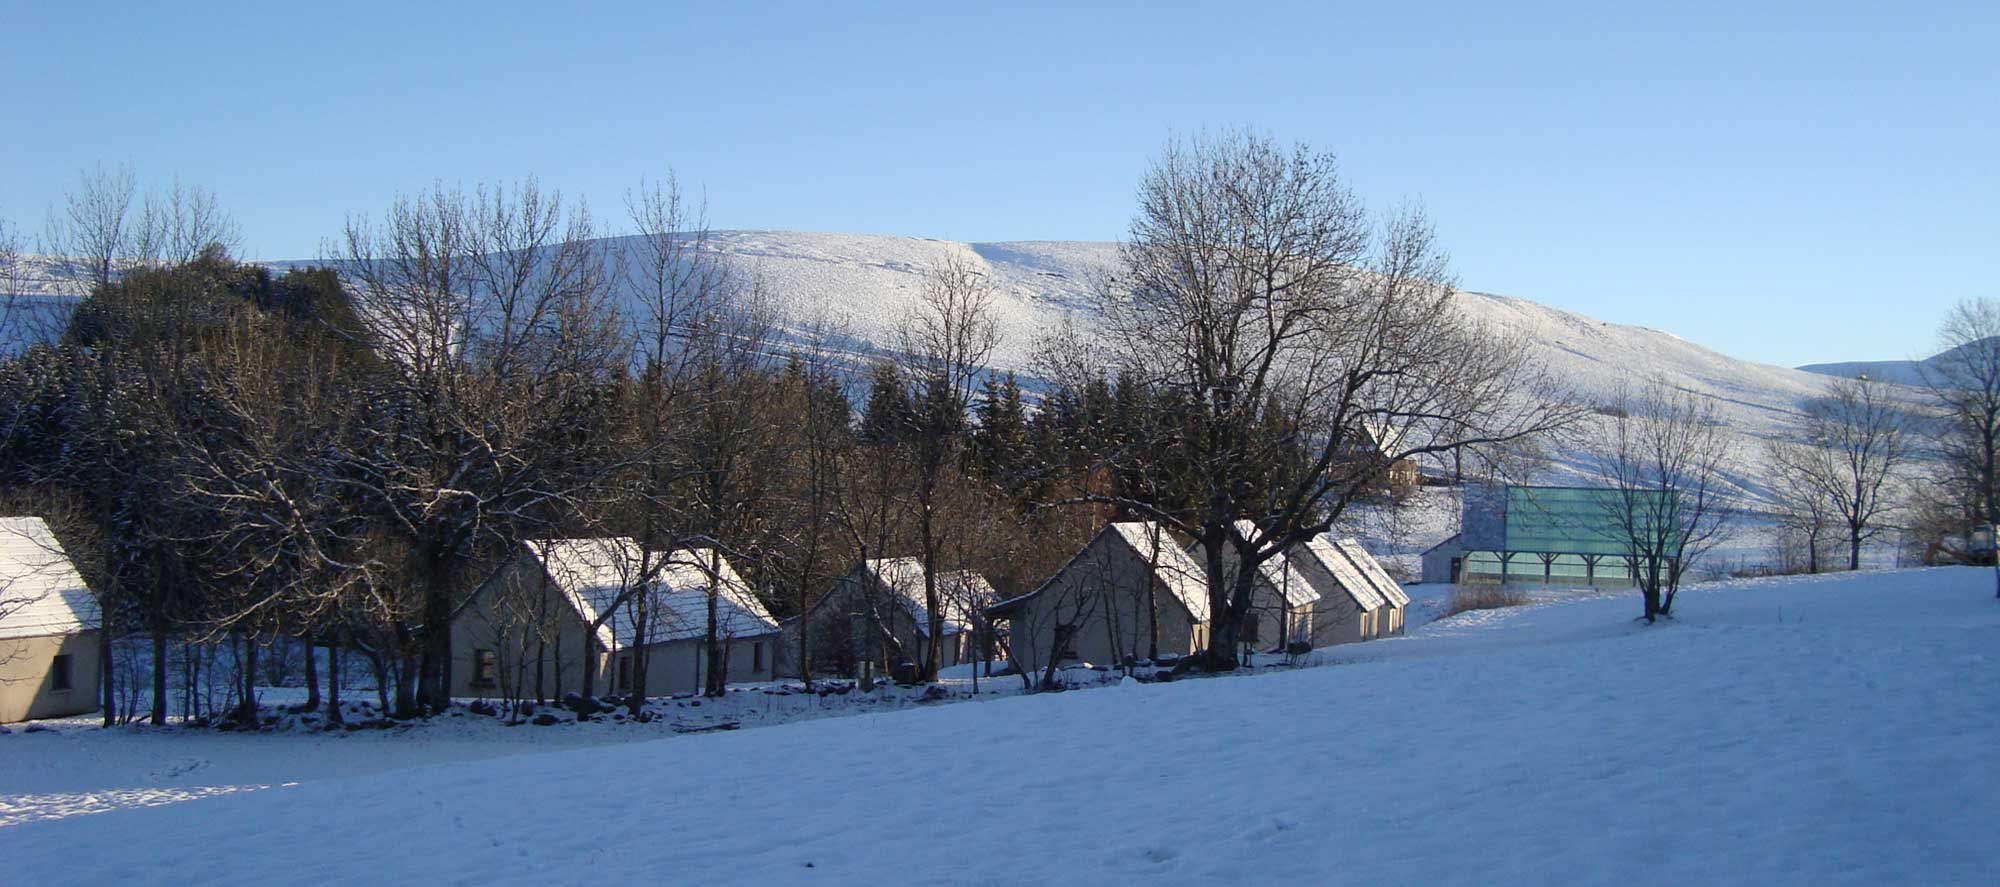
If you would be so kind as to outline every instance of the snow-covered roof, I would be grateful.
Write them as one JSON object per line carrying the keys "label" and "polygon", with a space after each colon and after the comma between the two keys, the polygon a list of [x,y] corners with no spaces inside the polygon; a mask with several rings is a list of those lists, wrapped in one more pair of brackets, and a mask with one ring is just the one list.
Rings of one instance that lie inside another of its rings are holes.
{"label": "snow-covered roof", "polygon": [[1285,594],[1288,604],[1293,607],[1303,607],[1316,602],[1320,596],[1307,579],[1292,566],[1287,555],[1280,553],[1260,564],[1260,571],[1268,582]]}
{"label": "snow-covered roof", "polygon": [[1324,573],[1331,576],[1336,584],[1364,611],[1373,611],[1385,605],[1386,601],[1373,585],[1351,561],[1339,551],[1334,541],[1327,534],[1321,534],[1294,548],[1294,554],[1312,558]]}
{"label": "snow-covered roof", "polygon": [[1206,622],[1209,617],[1208,593],[1206,571],[1193,557],[1183,550],[1165,529],[1150,521],[1115,522],[1111,526],[1141,560],[1148,561],[1165,586],[1183,605],[1198,622]]}
{"label": "snow-covered roof", "polygon": [[1345,538],[1335,543],[1335,547],[1350,560],[1371,583],[1380,595],[1396,607],[1407,607],[1411,600],[1397,582],[1384,570],[1380,564],[1355,538]]}
{"label": "snow-covered roof", "polygon": [[717,631],[721,637],[746,637],[777,632],[777,623],[725,559],[709,548],[682,549],[671,554],[647,553],[631,536],[530,542],[528,547],[586,622],[594,622],[609,609],[617,608],[597,631],[598,641],[609,649],[625,649],[637,642],[633,621],[618,597],[639,582],[642,571],[657,569],[654,584],[658,607],[643,639],[646,643],[659,643],[704,636],[707,624],[707,594],[713,573],[717,594]]}
{"label": "snow-covered roof", "polygon": [[1379,420],[1370,419],[1363,422],[1363,429],[1373,447],[1386,457],[1395,454],[1401,445],[1405,429],[1401,427],[1396,427]]}
{"label": "snow-covered roof", "polygon": [[[913,620],[919,633],[929,636],[929,612],[926,605],[922,560],[914,557],[872,559],[866,562],[867,569],[894,594]],[[973,571],[941,572],[935,577],[939,594],[945,604],[944,631],[947,635],[970,631],[971,625],[964,617],[972,607],[982,606],[996,598],[997,593],[984,577]]]}
{"label": "snow-covered roof", "polygon": [[1461,537],[1459,533],[1455,533],[1420,552],[1420,557],[1427,556],[1436,551],[1448,545],[1457,545]]}
{"label": "snow-covered roof", "polygon": [[[1286,554],[1281,552],[1259,564],[1259,571],[1263,579],[1272,587],[1285,595],[1289,606],[1302,607],[1317,601],[1320,596],[1304,575],[1294,568]],[[1236,531],[1246,539],[1250,539],[1257,531],[1256,524],[1246,519],[1239,519],[1235,524]]]}
{"label": "snow-covered roof", "polygon": [[0,517],[0,639],[35,637],[67,634],[100,627],[98,603],[45,522],[39,517]]}

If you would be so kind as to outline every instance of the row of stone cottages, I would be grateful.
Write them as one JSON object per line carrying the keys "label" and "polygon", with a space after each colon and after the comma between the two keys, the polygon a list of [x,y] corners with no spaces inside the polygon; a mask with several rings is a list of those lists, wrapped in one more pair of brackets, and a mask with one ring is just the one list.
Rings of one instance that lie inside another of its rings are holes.
{"label": "row of stone cottages", "polygon": [[[777,621],[722,555],[709,548],[674,552],[658,574],[657,610],[642,631],[628,607],[611,606],[649,555],[628,537],[530,543],[479,590],[454,623],[453,693],[462,696],[556,697],[580,688],[587,655],[600,692],[619,693],[634,685],[632,669],[644,658],[647,693],[666,695],[693,692],[703,686],[709,665],[703,654],[711,586],[728,682],[757,682],[798,676],[802,645],[814,675],[894,674],[922,657],[930,629],[921,563],[915,558],[864,559],[845,574],[804,614]],[[976,660],[972,614],[983,614],[996,628],[994,657],[1033,671],[1055,664],[1169,660],[1192,654],[1207,645],[1209,622],[1204,572],[1197,558],[1155,523],[1134,521],[1109,524],[1049,579],[1027,594],[1001,601],[985,578],[969,570],[938,575],[935,581],[946,609],[939,644],[941,669]],[[1276,652],[1364,641],[1401,632],[1409,597],[1357,541],[1322,535],[1262,564],[1242,640],[1257,652]]]}
{"label": "row of stone cottages", "polygon": [[[756,682],[798,676],[802,634],[815,675],[895,674],[897,664],[918,661],[929,639],[922,566],[916,558],[867,559],[857,564],[806,613],[778,622],[722,555],[708,548],[649,554],[629,537],[528,542],[482,585],[453,620],[452,691],[462,697],[556,698],[581,689],[587,662],[597,691],[617,694],[637,684],[633,670],[644,659],[649,694],[691,693],[704,685],[708,663],[703,651],[712,598],[728,682]],[[1052,577],[1027,594],[1000,602],[987,580],[968,570],[935,577],[947,610],[939,643],[942,668],[975,658],[971,614],[983,614],[997,629],[995,656],[1034,671],[1054,662],[1106,664],[1189,655],[1207,644],[1209,622],[1202,568],[1196,558],[1154,523],[1122,522],[1108,525]],[[95,711],[101,636],[95,600],[42,519],[0,517],[0,723]],[[1400,632],[1407,595],[1356,542],[1322,536],[1262,565],[1244,641],[1261,651],[1357,642]],[[653,616],[641,626],[620,594],[642,572],[656,572]]]}

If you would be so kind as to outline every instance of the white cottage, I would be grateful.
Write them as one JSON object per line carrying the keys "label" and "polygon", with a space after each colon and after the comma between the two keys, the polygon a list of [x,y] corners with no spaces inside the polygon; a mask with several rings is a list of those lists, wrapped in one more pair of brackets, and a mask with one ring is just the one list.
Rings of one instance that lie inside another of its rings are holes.
{"label": "white cottage", "polygon": [[1423,584],[1457,584],[1461,581],[1465,554],[1461,544],[1461,534],[1454,534],[1422,552],[1420,556],[1421,568],[1420,578]]}
{"label": "white cottage", "polygon": [[97,602],[46,523],[39,517],[0,517],[0,723],[87,713],[98,710],[102,634]]}
{"label": "white cottage", "polygon": [[[1282,652],[1294,643],[1311,644],[1315,609],[1321,593],[1292,562],[1287,553],[1281,552],[1260,563],[1248,613],[1239,631],[1239,642],[1261,652]],[[1225,585],[1234,586],[1237,555],[1233,546],[1224,546]],[[1255,524],[1246,520],[1236,522],[1236,531],[1247,539],[1257,532]],[[1188,554],[1199,563],[1205,556],[1198,542],[1188,545]]]}
{"label": "white cottage", "polygon": [[1369,640],[1402,632],[1409,597],[1356,539],[1335,539],[1329,534],[1322,534],[1289,551],[1292,563],[1321,594],[1314,608],[1312,629],[1313,646],[1318,647]]}
{"label": "white cottage", "polygon": [[1067,663],[1117,664],[1126,660],[1169,659],[1191,655],[1207,645],[1209,612],[1205,571],[1164,528],[1153,522],[1116,522],[1102,529],[1082,550],[1035,590],[987,608],[988,617],[1005,626],[1008,654],[1018,668],[1032,672]]}
{"label": "white cottage", "polygon": [[1404,630],[1406,610],[1411,601],[1407,594],[1379,562],[1356,539],[1349,538],[1336,541],[1335,546],[1372,586],[1385,603],[1378,615],[1377,627],[1379,636],[1399,635]]}
{"label": "white cottage", "polygon": [[[778,624],[720,553],[707,548],[648,553],[629,536],[528,543],[479,589],[453,622],[453,695],[552,699],[581,689],[587,664],[594,692],[623,693],[637,688],[635,670],[644,659],[646,694],[665,695],[698,691],[710,669],[705,653],[711,594],[728,682],[770,681],[776,667]],[[645,619],[636,600],[646,597]]]}
{"label": "white cottage", "polygon": [[1314,609],[1312,644],[1315,648],[1370,640],[1381,635],[1387,601],[1328,535],[1322,534],[1292,548],[1289,553],[1295,567],[1320,593]]}
{"label": "white cottage", "polygon": [[[889,675],[896,661],[920,662],[931,630],[922,561],[914,557],[864,559],[839,579],[805,614],[786,620],[777,676],[799,677],[800,643],[803,634],[814,673],[853,676],[860,661],[872,661],[875,674]],[[974,657],[972,614],[998,599],[991,584],[974,570],[941,572],[934,580],[943,608],[940,669],[956,665]]]}

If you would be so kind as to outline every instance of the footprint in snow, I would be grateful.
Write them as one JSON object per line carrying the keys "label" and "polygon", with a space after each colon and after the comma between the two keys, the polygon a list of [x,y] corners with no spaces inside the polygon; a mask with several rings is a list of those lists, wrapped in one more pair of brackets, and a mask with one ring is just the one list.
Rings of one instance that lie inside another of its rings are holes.
{"label": "footprint in snow", "polygon": [[209,762],[204,759],[195,759],[190,758],[167,766],[153,773],[156,779],[177,779],[207,766]]}

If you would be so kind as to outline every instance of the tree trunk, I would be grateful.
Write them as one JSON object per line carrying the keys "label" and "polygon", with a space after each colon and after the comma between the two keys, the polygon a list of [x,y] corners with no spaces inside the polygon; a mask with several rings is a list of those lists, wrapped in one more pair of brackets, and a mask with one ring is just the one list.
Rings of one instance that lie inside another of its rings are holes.
{"label": "tree trunk", "polygon": [[547,653],[547,644],[545,640],[538,640],[536,646],[536,655],[534,685],[535,700],[537,705],[545,704],[547,698],[545,694],[544,676]]}
{"label": "tree trunk", "polygon": [[1683,579],[1682,562],[1679,558],[1675,558],[1668,566],[1668,577],[1662,590],[1662,599],[1658,614],[1663,617],[1670,617],[1672,608],[1675,602],[1679,583]]}
{"label": "tree trunk", "polygon": [[1037,685],[1038,689],[1047,690],[1055,688],[1054,675],[1058,668],[1060,655],[1069,640],[1065,631],[1065,626],[1058,625],[1044,665],[1043,674]]}
{"label": "tree trunk", "polygon": [[183,722],[190,720],[198,714],[198,690],[199,684],[198,655],[190,644],[184,642],[182,647],[183,657],[183,667],[182,714]]}
{"label": "tree trunk", "polygon": [[1860,570],[1861,536],[1859,528],[1851,528],[1849,536],[1849,571],[1856,571]]}
{"label": "tree trunk", "polygon": [[1641,577],[1640,585],[1644,606],[1644,618],[1649,624],[1655,622],[1662,613],[1660,590],[1661,585],[1660,568],[1657,558],[1648,558],[1645,576]]}
{"label": "tree trunk", "polygon": [[168,638],[164,627],[156,625],[152,632],[153,681],[150,723],[154,726],[165,726],[167,716],[167,682]]}
{"label": "tree trunk", "polygon": [[799,629],[799,674],[805,691],[812,692],[812,669],[810,657],[810,611],[802,609],[798,619]]}
{"label": "tree trunk", "polygon": [[117,708],[115,693],[114,658],[113,654],[114,638],[111,627],[111,619],[105,618],[101,622],[99,653],[100,684],[102,692],[101,702],[103,710],[102,726],[107,728],[115,725]]}
{"label": "tree trunk", "polygon": [[436,714],[444,711],[449,707],[450,661],[449,629],[433,630],[432,626],[445,624],[433,620],[441,618],[448,622],[448,614],[441,614],[437,609],[430,609],[426,616],[426,624],[421,636],[416,672],[415,700],[425,714]]}
{"label": "tree trunk", "polygon": [[[626,706],[628,715],[635,718],[639,716],[643,710],[647,692],[647,675],[650,665],[650,651],[645,644],[635,644],[630,656],[632,673],[630,685],[626,689]],[[635,628],[635,638],[643,635]]]}
{"label": "tree trunk", "polygon": [[1158,591],[1155,583],[1147,582],[1147,600],[1149,629],[1148,634],[1148,650],[1147,657],[1149,661],[1155,664],[1159,663],[1159,614]]}
{"label": "tree trunk", "polygon": [[343,724],[343,719],[340,700],[341,681],[342,677],[340,656],[341,646],[337,637],[335,642],[328,645],[327,708],[327,725],[332,726]]}
{"label": "tree trunk", "polygon": [[724,660],[717,622],[718,616],[718,604],[717,597],[719,593],[715,579],[711,577],[706,603],[707,613],[705,640],[707,672],[703,681],[703,696],[718,698],[724,695],[726,688],[726,664]]}
{"label": "tree trunk", "polygon": [[252,726],[257,723],[258,715],[255,690],[257,659],[257,646],[255,637],[245,637],[245,651],[240,674],[240,696],[234,718],[240,726]]}
{"label": "tree trunk", "polygon": [[404,719],[419,717],[421,713],[418,702],[417,683],[419,675],[417,657],[406,653],[400,656],[395,679],[395,693],[396,697],[394,717]]}
{"label": "tree trunk", "polygon": [[1808,539],[1808,574],[1819,574],[1818,541],[1822,531],[1818,524],[1814,523],[1810,529]]}
{"label": "tree trunk", "polygon": [[307,690],[307,698],[302,707],[303,712],[317,711],[321,703],[321,694],[318,675],[316,647],[310,638],[306,638],[304,644],[305,655],[304,666],[304,678]]}
{"label": "tree trunk", "polygon": [[391,686],[389,670],[383,656],[379,651],[369,650],[367,653],[375,679],[381,715],[386,716],[392,711],[390,698]]}
{"label": "tree trunk", "polygon": [[592,642],[586,641],[582,658],[582,671],[580,685],[580,697],[575,713],[577,721],[586,720],[594,707],[594,698],[596,674],[597,652]]}
{"label": "tree trunk", "polygon": [[934,517],[929,495],[920,511],[920,541],[922,545],[927,629],[919,679],[927,683],[937,681],[941,658],[942,614],[936,584],[936,541],[934,535]]}
{"label": "tree trunk", "polygon": [[430,558],[423,566],[424,602],[422,627],[419,636],[421,655],[420,681],[417,691],[417,700],[429,714],[440,714],[449,708],[451,681],[451,644],[450,637],[451,607],[448,564],[441,558]]}
{"label": "tree trunk", "polygon": [[[1249,608],[1251,592],[1258,574],[1245,560],[1237,571],[1234,586],[1225,589],[1222,578],[1227,574],[1223,564],[1221,548],[1204,545],[1209,576],[1211,630],[1209,647],[1201,656],[1202,666],[1209,671],[1231,671],[1239,665],[1236,655],[1240,624]],[[1217,606],[1219,594],[1221,606]],[[1232,544],[1225,540],[1221,544]]]}

